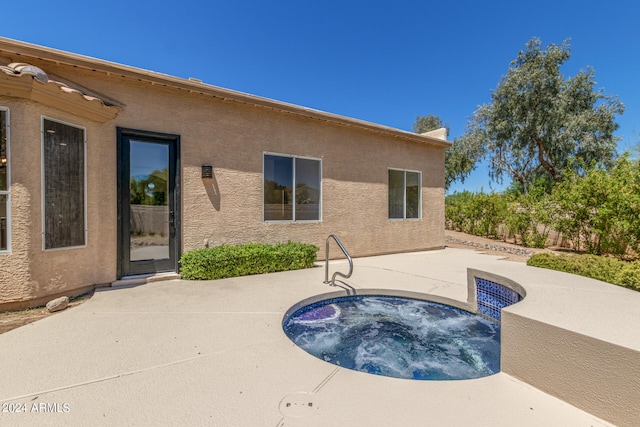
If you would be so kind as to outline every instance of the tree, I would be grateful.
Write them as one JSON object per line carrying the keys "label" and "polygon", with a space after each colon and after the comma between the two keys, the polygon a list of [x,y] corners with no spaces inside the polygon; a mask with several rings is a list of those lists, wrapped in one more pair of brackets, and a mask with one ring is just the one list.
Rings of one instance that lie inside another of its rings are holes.
{"label": "tree", "polygon": [[434,130],[442,128],[446,128],[447,132],[446,133],[448,137],[449,132],[449,128],[442,120],[439,116],[433,115],[427,115],[425,116],[418,116],[413,126],[413,131],[420,134]]}
{"label": "tree", "polygon": [[[463,181],[466,176],[470,173],[474,166],[474,162],[470,159],[474,158],[474,154],[468,152],[468,147],[461,147],[457,140],[453,140],[452,146],[445,151],[445,190],[453,182],[459,179]],[[450,128],[442,120],[439,116],[433,115],[428,115],[424,116],[417,116],[412,130],[416,133],[423,133],[442,128],[446,128],[446,136],[448,137]]]}
{"label": "tree", "polygon": [[584,247],[587,252],[598,254],[609,254],[620,257],[628,256],[628,249],[640,253],[640,191],[640,160],[630,160],[630,154],[626,153],[619,157],[613,166],[608,170],[594,166],[581,165],[580,169],[586,171],[585,176],[578,175],[572,168],[567,170],[565,180],[555,187],[551,195],[555,206],[563,213],[557,216],[554,228],[571,240],[576,248]]}
{"label": "tree", "polygon": [[601,91],[595,91],[594,70],[581,71],[574,77],[565,79],[559,68],[570,58],[570,46],[568,38],[559,46],[551,44],[543,51],[540,39],[532,38],[518,55],[492,95],[492,103],[480,106],[475,112],[469,123],[465,133],[458,142],[459,151],[475,156],[467,160],[475,166],[475,162],[483,158],[489,162],[490,177],[500,183],[505,175],[521,185],[525,194],[531,181],[548,178],[553,182],[560,182],[571,158],[580,160],[589,165],[594,164],[610,168],[615,158],[618,138],[613,135],[618,126],[615,120],[616,115],[624,113],[624,106],[616,97],[604,95]]}
{"label": "tree", "polygon": [[155,170],[150,174],[144,177],[130,177],[130,204],[152,205],[160,206],[168,204],[167,196],[168,168],[160,170]]}

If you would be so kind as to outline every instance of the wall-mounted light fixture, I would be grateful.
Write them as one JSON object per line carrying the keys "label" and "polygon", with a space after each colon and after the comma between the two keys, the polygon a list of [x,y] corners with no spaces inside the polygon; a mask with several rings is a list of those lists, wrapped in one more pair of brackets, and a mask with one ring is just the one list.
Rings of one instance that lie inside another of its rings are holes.
{"label": "wall-mounted light fixture", "polygon": [[202,179],[212,179],[213,177],[213,170],[211,165],[202,165],[202,169],[201,176]]}

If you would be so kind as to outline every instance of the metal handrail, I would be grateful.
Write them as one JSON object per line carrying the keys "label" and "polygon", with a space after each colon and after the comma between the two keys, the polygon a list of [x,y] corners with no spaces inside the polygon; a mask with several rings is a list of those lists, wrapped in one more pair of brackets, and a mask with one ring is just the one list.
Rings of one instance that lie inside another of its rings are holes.
{"label": "metal handrail", "polygon": [[[340,276],[347,279],[352,275],[353,269],[353,262],[351,257],[347,250],[344,247],[337,236],[335,234],[331,234],[326,238],[325,258],[325,279],[323,283],[328,284],[332,286],[336,286],[335,283],[336,276]],[[346,274],[337,271],[333,273],[331,281],[328,280],[329,256],[329,244],[332,237],[346,257],[349,263],[349,272]]]}

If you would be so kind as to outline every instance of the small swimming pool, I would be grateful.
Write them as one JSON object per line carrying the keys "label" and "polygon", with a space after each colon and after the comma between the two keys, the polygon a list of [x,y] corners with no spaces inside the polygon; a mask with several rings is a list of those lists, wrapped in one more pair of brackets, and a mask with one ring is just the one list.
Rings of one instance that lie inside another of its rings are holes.
{"label": "small swimming pool", "polygon": [[345,368],[384,376],[420,380],[454,380],[478,378],[494,374],[500,371],[500,327],[499,323],[451,306],[412,298],[376,295],[339,297],[316,302],[298,309],[284,319],[283,328],[288,337],[296,344],[309,353],[323,360]]}

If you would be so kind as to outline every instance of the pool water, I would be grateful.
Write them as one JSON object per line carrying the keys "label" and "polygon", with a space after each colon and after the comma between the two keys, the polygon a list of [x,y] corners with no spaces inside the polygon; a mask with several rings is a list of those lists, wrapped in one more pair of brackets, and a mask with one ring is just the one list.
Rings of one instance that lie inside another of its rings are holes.
{"label": "pool water", "polygon": [[451,306],[416,299],[385,296],[357,296],[330,299],[302,307],[286,318],[283,324],[284,331],[293,342],[309,353],[323,360],[345,368],[391,377],[421,380],[453,380],[479,378],[497,373],[500,369],[500,327],[498,323]]}

